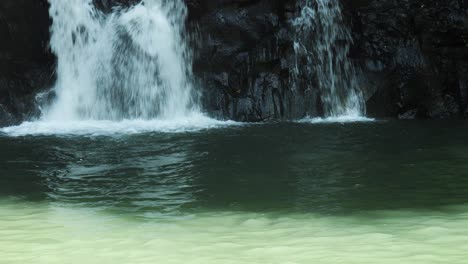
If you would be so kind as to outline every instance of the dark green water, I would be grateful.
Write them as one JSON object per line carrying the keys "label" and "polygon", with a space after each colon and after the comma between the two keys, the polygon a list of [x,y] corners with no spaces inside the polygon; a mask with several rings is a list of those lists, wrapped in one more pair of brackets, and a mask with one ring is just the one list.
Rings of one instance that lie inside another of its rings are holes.
{"label": "dark green water", "polygon": [[0,195],[4,197],[12,196],[27,200],[68,203],[139,215],[150,213],[173,213],[210,210],[319,212],[324,214],[349,213],[365,210],[398,209],[404,208],[423,209],[468,202],[468,125],[448,122],[377,122],[369,123],[317,125],[301,124],[278,124],[256,125],[174,134],[154,133],[108,137],[41,136],[31,137],[0,137]]}
{"label": "dark green water", "polygon": [[[118,244],[135,237],[133,247],[141,249],[139,263],[151,263],[151,253],[158,249],[174,258],[173,263],[235,263],[238,259],[251,263],[311,263],[361,263],[365,255],[369,263],[442,263],[450,257],[452,263],[462,263],[466,256],[468,221],[468,124],[461,122],[420,122],[380,121],[371,123],[329,124],[305,124],[287,123],[240,126],[184,133],[154,133],[92,137],[86,136],[34,136],[16,137],[0,136],[0,205],[4,215],[17,215],[0,221],[0,234],[4,233],[9,240],[0,241],[16,250],[22,248],[32,233],[37,240],[61,241],[56,247],[40,249],[39,244],[25,246],[38,249],[34,256],[48,255],[36,263],[53,263],[59,255],[57,263],[69,261],[60,245],[83,247],[83,252],[74,257],[84,261],[95,245],[79,244],[89,240],[98,241],[109,236],[110,232],[94,233],[81,240],[82,232],[93,226],[112,225],[113,242]],[[210,241],[206,248],[199,248],[200,257],[184,259],[176,248],[188,249],[204,241]],[[161,223],[177,222],[179,230],[157,231]],[[167,243],[148,244],[147,234],[164,237]],[[287,250],[270,252],[272,240],[287,245]],[[64,226],[74,232],[54,231],[36,234],[36,230],[54,230],[55,225]],[[110,259],[103,256],[103,262],[131,263],[116,256]],[[18,255],[10,252],[10,263],[20,263],[25,260]],[[237,246],[226,246],[227,241],[237,241]],[[253,233],[264,234],[255,238],[247,235]],[[75,223],[73,215],[79,215],[81,220]],[[330,253],[342,255],[332,259]],[[25,226],[32,229],[24,234]],[[264,248],[253,252],[252,248]]]}

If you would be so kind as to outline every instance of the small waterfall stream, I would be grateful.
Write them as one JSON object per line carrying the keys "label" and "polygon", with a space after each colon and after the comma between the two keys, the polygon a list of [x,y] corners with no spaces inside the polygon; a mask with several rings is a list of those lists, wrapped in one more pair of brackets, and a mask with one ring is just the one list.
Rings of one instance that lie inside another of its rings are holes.
{"label": "small waterfall stream", "polygon": [[186,13],[185,4],[179,0],[164,1],[160,0],[146,0],[131,8],[115,8],[111,14],[104,14],[95,7],[92,0],[50,0],[50,15],[53,19],[51,43],[52,49],[58,58],[57,76],[58,80],[55,89],[58,99],[45,111],[44,120],[110,120],[117,121],[125,119],[170,119],[183,117],[197,111],[196,97],[191,82],[191,55],[185,44],[183,30]]}
{"label": "small waterfall stream", "polygon": [[[339,0],[301,0],[299,8],[301,9],[299,16],[292,21],[295,31],[295,42],[294,47],[296,55],[296,67],[291,71],[295,82],[300,75],[305,75],[312,74],[316,82],[309,84],[310,86],[317,85],[320,91],[320,95],[325,117],[335,117],[344,116],[357,117],[365,115],[365,106],[361,92],[358,86],[356,69],[348,57],[351,44],[353,40],[349,30],[344,23]],[[299,64],[300,58],[306,58],[306,65]]]}

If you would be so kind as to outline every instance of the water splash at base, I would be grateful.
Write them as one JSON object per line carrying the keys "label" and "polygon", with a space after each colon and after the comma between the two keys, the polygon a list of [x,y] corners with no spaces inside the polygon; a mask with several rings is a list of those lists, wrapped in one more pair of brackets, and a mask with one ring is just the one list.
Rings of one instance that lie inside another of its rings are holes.
{"label": "water splash at base", "polygon": [[374,119],[356,115],[342,115],[340,116],[323,118],[319,117],[311,118],[313,117],[309,117],[296,121],[299,123],[323,124],[342,123],[349,123],[368,122],[372,122],[377,121]]}
{"label": "water splash at base", "polygon": [[125,135],[155,132],[170,133],[179,133],[201,131],[207,129],[222,128],[230,126],[237,126],[242,124],[232,121],[219,121],[205,116],[201,114],[194,114],[181,118],[177,118],[169,120],[158,119],[150,120],[138,119],[115,121],[92,120],[70,121],[45,121],[25,122],[18,126],[7,127],[0,129],[0,133],[4,133],[9,136],[15,137],[24,136],[52,135],[63,136],[69,135],[80,136],[102,136]]}

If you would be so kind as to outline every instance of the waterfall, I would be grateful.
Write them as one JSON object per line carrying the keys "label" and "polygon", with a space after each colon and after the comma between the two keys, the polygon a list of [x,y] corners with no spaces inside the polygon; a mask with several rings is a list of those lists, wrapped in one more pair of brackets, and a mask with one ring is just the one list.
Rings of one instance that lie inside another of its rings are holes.
{"label": "waterfall", "polygon": [[[325,117],[334,117],[345,116],[358,117],[365,114],[365,106],[362,94],[358,86],[356,69],[349,59],[349,51],[353,40],[349,29],[345,25],[339,0],[301,0],[299,5],[300,13],[292,22],[295,30],[295,39],[294,48],[296,56],[296,65],[292,70],[293,82],[296,86],[300,76],[312,75],[314,82],[308,83],[308,86],[318,86]],[[303,63],[304,57],[307,62]]]}
{"label": "waterfall", "polygon": [[46,109],[43,120],[108,120],[117,121],[127,119],[170,119],[183,117],[197,110],[197,98],[191,83],[191,54],[185,43],[183,32],[186,8],[182,0],[144,0],[139,4],[129,8],[114,8],[112,14],[105,14],[96,8],[92,0],[50,0],[50,15],[53,21],[51,29],[51,48],[58,58],[57,74],[58,78],[55,88],[57,96],[56,101]]}
{"label": "waterfall", "polygon": [[53,22],[51,28],[51,48],[58,58],[57,73],[57,81],[53,90],[57,96],[54,101],[41,106],[42,114],[40,119],[0,130],[12,136],[33,135],[106,135],[154,132],[182,132],[235,125],[235,122],[214,120],[204,115],[198,106],[198,95],[192,84],[192,55],[188,47],[184,29],[187,9],[183,0],[143,0],[138,4],[128,7],[116,6],[110,11],[106,9],[104,13],[94,5],[95,0],[49,0],[50,6],[49,12]]}

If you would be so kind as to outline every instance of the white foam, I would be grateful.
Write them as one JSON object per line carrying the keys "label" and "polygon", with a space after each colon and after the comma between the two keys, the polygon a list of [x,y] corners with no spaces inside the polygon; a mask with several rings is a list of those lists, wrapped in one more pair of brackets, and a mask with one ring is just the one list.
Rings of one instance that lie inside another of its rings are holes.
{"label": "white foam", "polygon": [[314,117],[316,118],[309,117],[302,119],[297,122],[302,123],[307,123],[318,124],[325,123],[323,124],[338,123],[346,123],[367,122],[372,122],[376,121],[376,120],[372,118],[368,118],[364,116],[354,115],[344,115],[340,116],[335,116],[323,118],[319,117]]}
{"label": "white foam", "polygon": [[178,119],[164,120],[144,120],[138,119],[132,120],[112,121],[90,120],[68,121],[50,121],[44,120],[32,122],[25,122],[20,125],[11,127],[1,128],[0,131],[10,136],[16,137],[30,135],[60,135],[91,136],[109,136],[116,135],[135,134],[153,132],[175,133],[192,132],[207,129],[219,128],[241,124],[233,121],[221,121],[209,118],[201,114],[192,114],[191,116]]}

